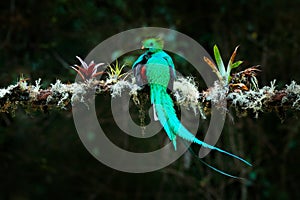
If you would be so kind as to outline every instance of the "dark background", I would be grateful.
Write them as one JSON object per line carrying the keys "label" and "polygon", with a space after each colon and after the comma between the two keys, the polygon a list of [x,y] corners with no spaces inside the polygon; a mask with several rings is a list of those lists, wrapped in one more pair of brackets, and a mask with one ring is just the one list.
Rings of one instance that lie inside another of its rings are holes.
{"label": "dark background", "polygon": [[[159,171],[143,174],[130,174],[117,171],[105,166],[93,158],[84,147],[77,134],[70,111],[51,112],[47,114],[39,112],[26,114],[21,108],[15,113],[15,117],[2,113],[0,131],[0,199],[26,200],[31,199],[201,199],[285,199],[300,198],[299,187],[300,183],[299,134],[300,125],[296,113],[288,113],[283,123],[274,113],[260,114],[257,119],[252,116],[236,119],[234,124],[228,120],[217,146],[240,155],[252,163],[254,167],[248,167],[226,156],[214,153],[205,160],[211,164],[230,173],[247,178],[246,183],[223,176],[200,164],[193,157],[189,168],[184,168],[184,158]],[[214,44],[218,44],[224,59],[228,59],[235,46],[240,45],[238,59],[245,60],[244,68],[260,64],[262,71],[258,78],[260,85],[269,85],[271,80],[276,79],[279,88],[293,80],[299,81],[300,75],[299,61],[300,49],[300,22],[300,0],[287,1],[279,0],[251,1],[239,0],[235,1],[205,0],[192,2],[175,0],[139,1],[82,1],[62,0],[44,1],[30,0],[24,1],[12,0],[0,2],[0,88],[16,82],[21,73],[33,80],[42,78],[44,88],[57,79],[64,82],[73,81],[76,74],[67,67],[77,62],[75,55],[85,57],[91,49],[108,37],[126,30],[143,26],[155,26],[175,29],[191,37],[204,46],[210,53]],[[118,138],[122,144],[124,137],[118,137],[119,132],[112,127],[113,121],[106,108],[99,103],[98,111],[103,113],[104,125],[110,128],[112,137]],[[110,102],[110,95],[101,97],[103,102]]]}

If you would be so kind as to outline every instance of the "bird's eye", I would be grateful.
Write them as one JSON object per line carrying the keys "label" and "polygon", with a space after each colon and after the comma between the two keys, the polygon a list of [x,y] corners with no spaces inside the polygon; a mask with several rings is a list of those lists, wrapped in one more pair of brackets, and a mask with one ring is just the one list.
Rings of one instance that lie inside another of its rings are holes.
{"label": "bird's eye", "polygon": [[151,41],[150,46],[153,46],[153,43]]}

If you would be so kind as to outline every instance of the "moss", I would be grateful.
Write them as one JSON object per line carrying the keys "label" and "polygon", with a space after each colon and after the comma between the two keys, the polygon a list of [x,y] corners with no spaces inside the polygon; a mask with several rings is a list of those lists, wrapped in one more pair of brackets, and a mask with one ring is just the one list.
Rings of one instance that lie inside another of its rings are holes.
{"label": "moss", "polygon": [[141,90],[142,88],[136,84],[134,79],[131,79],[131,81],[125,80],[120,80],[110,87],[111,91],[111,96],[114,98],[122,95],[122,91],[126,90],[124,89],[129,89],[129,95],[132,95],[134,99],[136,99],[138,92],[138,90]]}
{"label": "moss", "polygon": [[175,96],[177,104],[181,106],[183,106],[188,109],[192,109],[193,110],[195,114],[199,111],[204,119],[205,117],[201,108],[201,103],[199,102],[200,94],[193,77],[180,77],[174,82],[173,91],[173,95]]}
{"label": "moss", "polygon": [[272,96],[275,94],[275,90],[276,86],[275,87],[276,80],[275,80],[271,82],[271,86],[265,86],[262,88],[256,91],[251,90],[242,92],[233,92],[229,94],[228,93],[227,99],[230,100],[237,110],[237,108],[239,108],[243,110],[250,110],[254,112],[257,119],[259,112],[263,112],[265,102],[270,101],[271,101]]}
{"label": "moss", "polygon": [[288,102],[290,97],[292,100],[293,98],[292,108],[297,109],[295,110],[300,110],[300,85],[299,85],[294,81],[292,81],[291,84],[287,85],[286,86],[286,91],[287,95],[283,98],[282,99],[282,104],[284,104]]}
{"label": "moss", "polygon": [[10,94],[13,89],[17,87],[18,87],[19,84],[17,83],[18,84],[8,86],[6,89],[0,89],[0,98],[3,98],[6,94]]}
{"label": "moss", "polygon": [[41,78],[37,79],[39,80],[35,80],[35,85],[31,85],[30,91],[29,95],[31,99],[37,100],[37,96],[39,93],[41,85],[40,86],[41,80]]}
{"label": "moss", "polygon": [[219,81],[215,81],[213,87],[209,88],[207,93],[205,95],[206,100],[211,101],[213,103],[218,104],[225,99],[226,99],[227,95],[229,91],[229,88],[222,83],[224,82]]}

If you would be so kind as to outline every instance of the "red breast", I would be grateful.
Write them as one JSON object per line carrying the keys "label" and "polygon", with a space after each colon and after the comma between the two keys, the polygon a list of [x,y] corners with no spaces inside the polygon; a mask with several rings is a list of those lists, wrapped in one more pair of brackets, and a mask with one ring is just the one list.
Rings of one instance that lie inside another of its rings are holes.
{"label": "red breast", "polygon": [[146,66],[144,65],[141,69],[141,76],[142,80],[147,80],[146,73]]}

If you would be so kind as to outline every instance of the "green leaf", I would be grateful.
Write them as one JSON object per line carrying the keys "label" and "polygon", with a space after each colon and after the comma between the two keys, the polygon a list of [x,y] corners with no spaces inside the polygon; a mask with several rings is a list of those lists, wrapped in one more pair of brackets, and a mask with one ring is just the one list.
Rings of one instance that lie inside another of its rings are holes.
{"label": "green leaf", "polygon": [[232,77],[233,76],[228,75],[227,79],[227,83],[229,83],[231,81]]}
{"label": "green leaf", "polygon": [[219,71],[223,77],[226,76],[226,73],[223,61],[222,60],[219,50],[217,46],[218,45],[214,45],[214,54],[216,61]]}
{"label": "green leaf", "polygon": [[242,61],[238,61],[230,65],[230,69],[233,69],[238,67],[244,62]]}

